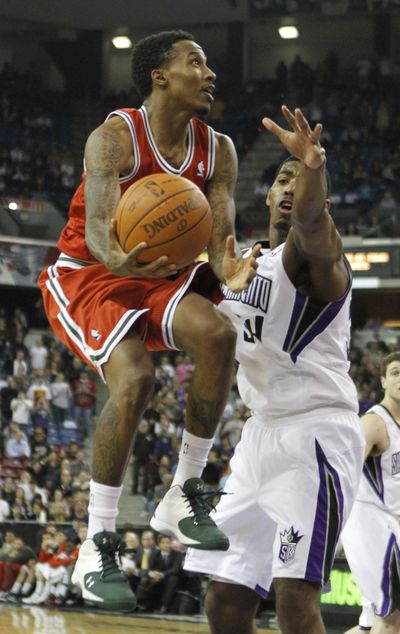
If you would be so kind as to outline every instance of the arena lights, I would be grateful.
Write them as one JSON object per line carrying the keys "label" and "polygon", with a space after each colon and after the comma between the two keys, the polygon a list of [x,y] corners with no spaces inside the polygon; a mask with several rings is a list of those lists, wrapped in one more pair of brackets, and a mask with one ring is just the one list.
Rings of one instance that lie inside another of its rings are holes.
{"label": "arena lights", "polygon": [[9,201],[8,208],[12,211],[14,211],[18,209],[18,204],[16,202],[12,201],[10,203]]}
{"label": "arena lights", "polygon": [[278,29],[279,34],[282,39],[297,39],[299,36],[299,32],[297,27],[295,18],[288,16],[282,19],[280,27]]}
{"label": "arena lights", "polygon": [[128,36],[124,35],[119,35],[112,38],[112,42],[115,48],[118,49],[127,49],[132,48],[132,41]]}

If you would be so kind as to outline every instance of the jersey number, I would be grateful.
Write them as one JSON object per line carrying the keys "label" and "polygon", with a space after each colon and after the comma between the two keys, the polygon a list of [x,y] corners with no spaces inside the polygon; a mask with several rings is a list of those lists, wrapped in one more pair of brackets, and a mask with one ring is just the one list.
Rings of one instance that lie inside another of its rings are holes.
{"label": "jersey number", "polygon": [[260,316],[256,316],[255,318],[247,319],[244,323],[244,330],[243,335],[246,342],[252,343],[256,343],[256,340],[262,342],[262,330],[264,319],[264,317]]}

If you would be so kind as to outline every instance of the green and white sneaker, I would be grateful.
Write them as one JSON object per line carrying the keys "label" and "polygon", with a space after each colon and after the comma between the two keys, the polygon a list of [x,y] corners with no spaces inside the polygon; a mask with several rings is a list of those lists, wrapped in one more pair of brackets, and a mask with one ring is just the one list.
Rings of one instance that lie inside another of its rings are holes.
{"label": "green and white sneaker", "polygon": [[171,487],[157,507],[153,516],[150,521],[151,527],[158,532],[173,535],[183,544],[197,549],[210,550],[219,550],[226,551],[229,547],[229,540],[218,528],[209,515],[213,507],[206,498],[214,494],[204,491],[204,482],[199,478],[191,478],[186,481],[182,488],[179,484]]}
{"label": "green and white sneaker", "polygon": [[95,607],[99,609],[114,611],[133,611],[136,606],[136,598],[125,575],[118,566],[116,558],[121,544],[121,537],[116,533],[104,531],[96,534],[90,539],[85,540],[80,549],[79,554],[71,579],[72,583],[81,589],[83,601],[86,606]]}

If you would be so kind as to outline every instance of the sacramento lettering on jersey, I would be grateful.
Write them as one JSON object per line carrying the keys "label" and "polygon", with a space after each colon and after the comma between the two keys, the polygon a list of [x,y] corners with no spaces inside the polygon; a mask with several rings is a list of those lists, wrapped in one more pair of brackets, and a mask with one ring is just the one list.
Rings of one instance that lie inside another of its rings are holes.
{"label": "sacramento lettering on jersey", "polygon": [[[156,219],[150,223],[145,223],[141,225],[150,239],[169,225],[180,220],[186,216],[197,207],[191,200],[188,200]],[[179,232],[186,228],[186,220],[182,225],[177,227]]]}
{"label": "sacramento lettering on jersey", "polygon": [[261,276],[258,273],[247,289],[239,293],[235,293],[229,290],[228,286],[222,285],[222,291],[226,300],[241,302],[254,307],[266,313],[268,308],[269,299],[272,281],[271,279]]}

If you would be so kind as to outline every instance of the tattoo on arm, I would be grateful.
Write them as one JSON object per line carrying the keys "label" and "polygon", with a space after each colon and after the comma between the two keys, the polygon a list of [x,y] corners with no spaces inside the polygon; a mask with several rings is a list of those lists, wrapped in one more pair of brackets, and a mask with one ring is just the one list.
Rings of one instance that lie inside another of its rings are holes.
{"label": "tattoo on arm", "polygon": [[214,272],[218,275],[225,250],[225,241],[227,236],[235,233],[235,206],[233,197],[237,178],[237,161],[233,146],[230,142],[224,142],[221,148],[221,152],[218,163],[219,169],[211,181],[207,194],[213,214],[213,227],[211,239],[208,247],[209,259]]}
{"label": "tattoo on arm", "polygon": [[99,261],[103,261],[108,248],[109,224],[114,214],[120,195],[119,175],[118,166],[124,157],[124,151],[120,142],[119,136],[115,130],[99,129],[89,138],[85,152],[87,174],[85,186],[86,226],[86,242],[91,252]]}

